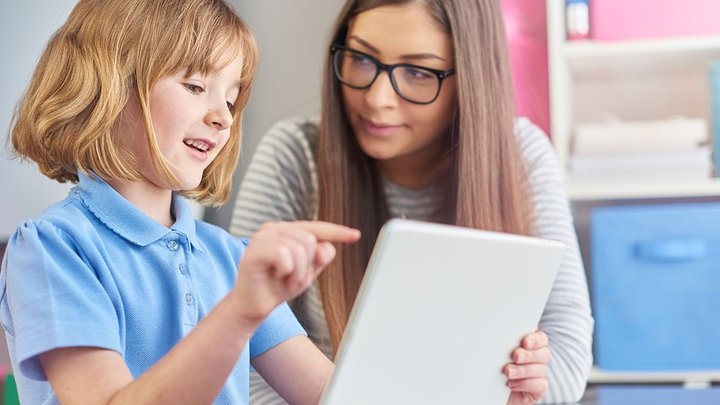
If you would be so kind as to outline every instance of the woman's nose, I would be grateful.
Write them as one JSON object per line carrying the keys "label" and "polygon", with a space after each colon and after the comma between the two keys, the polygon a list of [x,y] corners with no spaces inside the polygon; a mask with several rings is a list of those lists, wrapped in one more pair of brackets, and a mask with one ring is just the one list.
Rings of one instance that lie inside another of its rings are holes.
{"label": "woman's nose", "polygon": [[388,72],[381,72],[376,79],[366,91],[365,98],[367,103],[371,106],[377,108],[384,108],[396,106],[398,101],[397,97],[398,97],[394,89]]}

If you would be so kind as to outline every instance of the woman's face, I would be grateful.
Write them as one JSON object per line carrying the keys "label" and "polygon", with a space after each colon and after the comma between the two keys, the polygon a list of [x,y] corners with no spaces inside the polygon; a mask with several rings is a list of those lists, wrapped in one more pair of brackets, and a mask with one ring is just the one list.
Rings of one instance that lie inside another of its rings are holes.
{"label": "woman's face", "polygon": [[[456,96],[456,76],[450,76],[441,83],[440,92],[434,102],[422,105],[413,103],[400,97],[393,88],[387,72],[382,71],[368,89],[355,89],[341,84],[343,99],[347,115],[362,150],[377,161],[392,181],[394,172],[412,172],[421,177],[430,170],[444,152],[447,144],[445,138],[453,118]],[[350,21],[345,46],[368,55],[385,64],[405,63],[445,71],[455,68],[452,40],[425,8],[416,4],[398,6],[381,6],[359,14]],[[404,80],[406,85],[416,79],[412,70],[398,71],[394,73],[397,84]],[[356,54],[353,59],[344,58],[343,66],[352,63],[368,63]]]}

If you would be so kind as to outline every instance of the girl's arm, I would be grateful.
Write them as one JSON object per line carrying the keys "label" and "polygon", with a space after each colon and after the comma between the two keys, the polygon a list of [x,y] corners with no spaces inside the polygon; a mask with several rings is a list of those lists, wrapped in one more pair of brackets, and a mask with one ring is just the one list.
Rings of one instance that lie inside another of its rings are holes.
{"label": "girl's arm", "polygon": [[59,401],[64,404],[149,403],[211,403],[218,394],[235,365],[257,325],[254,321],[247,321],[238,316],[236,307],[227,296],[196,327],[186,338],[181,341],[165,356],[135,381],[120,354],[110,350],[84,347],[55,349],[40,356],[43,369]]}
{"label": "girl's arm", "polygon": [[296,336],[278,345],[252,360],[252,364],[263,377],[289,404],[317,404],[335,365],[305,336]]}
{"label": "girl's arm", "polygon": [[[118,353],[97,348],[61,348],[41,354],[42,366],[60,402],[89,404],[98,403],[210,403],[215,399],[255,330],[274,308],[302,292],[335,256],[335,249],[330,242],[351,243],[359,238],[359,232],[345,227],[317,222],[266,224],[253,238],[239,266],[236,286],[197,326],[194,330],[157,363],[135,381]],[[315,355],[301,345],[291,344],[288,349],[266,353],[267,362],[259,361],[260,367],[277,367],[273,374],[276,381],[288,381],[287,373],[293,373],[297,366],[292,361],[316,359],[308,363],[308,379],[317,378],[316,386],[322,387],[331,369],[322,360],[319,351]],[[285,396],[304,399],[303,386],[281,383]],[[289,357],[279,355],[291,349]]]}
{"label": "girl's arm", "polygon": [[[249,237],[264,223],[269,221],[306,220],[313,219],[315,215],[316,187],[316,172],[313,152],[318,141],[319,131],[318,124],[311,120],[301,119],[278,122],[264,135],[253,155],[238,192],[235,202],[231,224],[229,229],[232,234],[241,237]],[[255,405],[281,405],[287,403],[257,372],[250,372],[250,402]],[[299,320],[311,339],[319,333],[314,324],[299,316]],[[300,313],[307,314],[307,296],[297,298],[292,306],[300,309]]]}

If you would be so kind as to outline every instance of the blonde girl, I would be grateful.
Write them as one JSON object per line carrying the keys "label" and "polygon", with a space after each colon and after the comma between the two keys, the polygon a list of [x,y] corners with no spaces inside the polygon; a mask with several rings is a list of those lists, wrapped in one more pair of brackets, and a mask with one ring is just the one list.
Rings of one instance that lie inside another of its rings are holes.
{"label": "blonde girl", "polygon": [[253,37],[239,17],[222,0],[80,0],[68,19],[49,41],[15,117],[10,139],[17,155],[37,163],[42,173],[57,181],[77,183],[67,198],[22,225],[10,238],[0,274],[0,312],[22,403],[95,403],[248,404],[248,376],[251,363],[286,399],[294,403],[316,403],[334,366],[310,341],[284,302],[303,291],[336,254],[332,242],[353,242],[360,236],[356,230],[321,222],[267,224],[249,241],[236,239],[221,229],[193,219],[185,197],[207,204],[220,204],[227,200],[240,146],[241,119],[258,59]]}

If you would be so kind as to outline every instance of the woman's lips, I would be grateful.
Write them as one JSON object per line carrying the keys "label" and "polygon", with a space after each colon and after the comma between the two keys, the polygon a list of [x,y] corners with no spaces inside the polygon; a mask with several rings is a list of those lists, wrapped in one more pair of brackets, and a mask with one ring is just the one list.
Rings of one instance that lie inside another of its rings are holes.
{"label": "woman's lips", "polygon": [[369,135],[379,137],[386,137],[391,135],[404,126],[400,125],[392,125],[390,124],[373,122],[373,121],[361,118],[363,128],[365,132]]}

